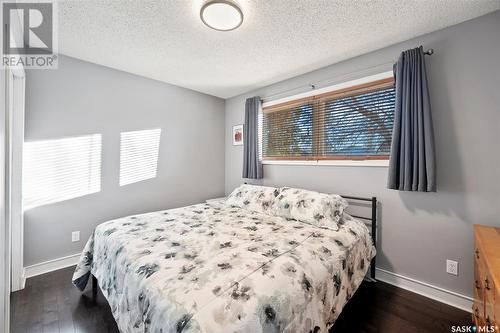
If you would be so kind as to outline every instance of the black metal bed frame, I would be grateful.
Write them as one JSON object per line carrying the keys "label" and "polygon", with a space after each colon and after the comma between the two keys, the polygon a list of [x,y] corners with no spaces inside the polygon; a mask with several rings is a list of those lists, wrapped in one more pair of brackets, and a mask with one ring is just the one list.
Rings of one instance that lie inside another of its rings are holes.
{"label": "black metal bed frame", "polygon": [[96,277],[92,274],[91,273],[92,281],[92,297],[95,301],[97,297],[98,287],[98,281]]}
{"label": "black metal bed frame", "polygon": [[[352,216],[356,218],[371,222],[370,227],[371,225],[371,236],[374,248],[376,248],[377,242],[377,197],[359,197],[355,196],[341,195],[344,199],[348,200],[365,202],[371,202],[371,217],[366,217],[350,214]],[[375,280],[376,268],[376,257],[373,257],[370,264],[370,276],[373,282]]]}

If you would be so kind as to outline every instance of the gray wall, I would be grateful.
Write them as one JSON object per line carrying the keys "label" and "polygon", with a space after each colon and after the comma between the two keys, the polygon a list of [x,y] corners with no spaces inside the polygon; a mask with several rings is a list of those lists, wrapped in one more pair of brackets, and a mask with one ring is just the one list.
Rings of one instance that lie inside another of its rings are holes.
{"label": "gray wall", "polygon": [[[421,45],[435,49],[435,54],[427,60],[433,116],[436,136],[438,193],[406,193],[386,189],[387,167],[288,166],[280,165],[264,166],[265,178],[261,183],[268,185],[286,185],[337,193],[379,197],[381,205],[377,266],[384,269],[466,295],[471,295],[473,274],[473,242],[472,225],[476,223],[500,225],[500,177],[499,173],[500,113],[500,11],[489,15],[358,57],[236,97],[226,100],[226,121],[225,188],[226,194],[242,182],[242,146],[231,146],[231,125],[244,123],[244,99],[252,95],[266,96],[326,79],[335,79],[340,82],[391,69],[391,65],[402,50]],[[445,273],[446,258],[459,261],[459,277]]]}
{"label": "gray wall", "polygon": [[[224,192],[224,101],[218,98],[67,57],[62,56],[59,60],[59,70],[32,70],[27,74],[26,125],[25,135],[26,141],[33,141],[98,133],[102,134],[102,168],[101,192],[28,210],[25,214],[24,266],[80,252],[95,225],[110,219],[132,214],[176,207],[199,202],[208,198],[221,196]],[[118,183],[119,175],[119,140],[121,131],[162,128],[158,173],[156,178],[120,187]],[[71,243],[71,233],[75,230],[81,230],[81,242]]]}

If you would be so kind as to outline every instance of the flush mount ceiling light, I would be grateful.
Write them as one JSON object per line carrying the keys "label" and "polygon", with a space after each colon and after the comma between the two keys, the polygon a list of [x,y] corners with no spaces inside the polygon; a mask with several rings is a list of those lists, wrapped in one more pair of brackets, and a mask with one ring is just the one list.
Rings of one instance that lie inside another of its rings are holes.
{"label": "flush mount ceiling light", "polygon": [[202,7],[200,11],[200,17],[204,24],[213,29],[221,31],[229,31],[237,28],[243,23],[243,14],[240,8],[236,2],[231,0],[208,0]]}

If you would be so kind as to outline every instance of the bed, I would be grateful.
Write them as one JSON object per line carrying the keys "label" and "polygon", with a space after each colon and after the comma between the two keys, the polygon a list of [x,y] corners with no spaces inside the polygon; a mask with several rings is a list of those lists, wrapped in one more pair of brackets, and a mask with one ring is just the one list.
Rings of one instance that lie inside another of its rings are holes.
{"label": "bed", "polygon": [[[89,279],[96,278],[121,332],[327,332],[364,278],[375,255],[373,236],[365,223],[345,212],[340,216],[338,229],[320,227],[290,218],[244,208],[224,203],[204,203],[186,207],[131,216],[106,222],[97,226],[87,243],[74,273],[73,284],[83,291]],[[372,225],[373,229],[376,216],[373,212]],[[351,198],[363,200],[375,199]]]}

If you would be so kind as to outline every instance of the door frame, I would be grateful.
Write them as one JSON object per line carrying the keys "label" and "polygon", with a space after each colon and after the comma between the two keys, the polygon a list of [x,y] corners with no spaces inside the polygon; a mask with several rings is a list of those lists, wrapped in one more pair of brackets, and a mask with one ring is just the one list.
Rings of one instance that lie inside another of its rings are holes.
{"label": "door frame", "polygon": [[10,242],[11,252],[10,256],[11,264],[11,290],[12,292],[24,289],[25,283],[24,265],[23,261],[24,249],[24,227],[22,201],[22,161],[24,137],[25,92],[25,72],[21,67],[7,71],[7,78],[8,106],[6,114],[6,219],[10,226]]}
{"label": "door frame", "polygon": [[[17,290],[24,287],[23,248],[22,194],[22,149],[24,141],[25,84],[25,72],[22,66],[7,68],[0,68],[0,175],[0,203],[0,282],[0,329],[9,333],[10,321],[10,295],[12,290]],[[0,17],[2,29],[0,36],[0,45],[3,45],[3,36],[11,32],[15,38],[10,41],[16,43],[22,40],[20,20],[15,20],[10,23],[10,27],[4,24],[3,17]],[[13,225],[12,216],[14,219],[15,225]]]}
{"label": "door frame", "polygon": [[3,101],[0,105],[0,174],[4,175],[0,179],[0,245],[1,243],[0,270],[0,329],[5,332],[9,332],[10,322],[10,234],[9,224],[6,218],[6,189],[5,184],[7,179],[6,168],[6,124],[7,96],[7,79],[6,70],[0,69],[0,100]]}

